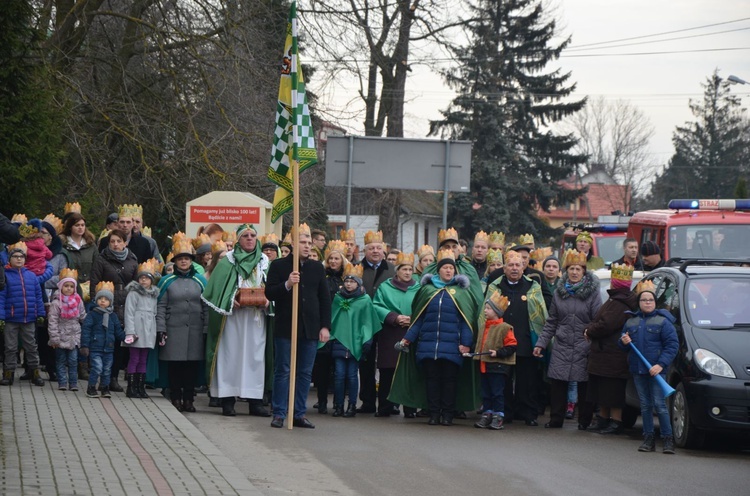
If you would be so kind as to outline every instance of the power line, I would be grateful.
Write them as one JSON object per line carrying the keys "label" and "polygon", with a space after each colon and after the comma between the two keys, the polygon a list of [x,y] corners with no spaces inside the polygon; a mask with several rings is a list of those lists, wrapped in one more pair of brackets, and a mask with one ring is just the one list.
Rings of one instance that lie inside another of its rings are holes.
{"label": "power line", "polygon": [[615,53],[595,54],[561,54],[559,58],[590,57],[603,57],[626,56],[639,56],[654,55],[675,54],[688,53],[711,52],[729,51],[750,50],[750,47],[734,47],[730,48],[701,49],[689,50],[669,51],[647,52]]}
{"label": "power line", "polygon": [[656,40],[645,41],[616,45],[612,45],[604,47],[594,47],[578,48],[566,49],[566,52],[573,51],[583,51],[598,50],[631,46],[664,42],[697,38],[701,37],[714,36],[714,35],[730,33],[739,31],[750,30],[750,26],[749,27],[741,28],[716,32],[692,35]]}
{"label": "power line", "polygon": [[584,44],[570,47],[569,49],[586,47],[634,40],[655,37],[683,32],[734,23],[750,20],[750,17],[747,17],[723,22],[710,24],[670,31],[646,35],[631,37],[599,42]]}

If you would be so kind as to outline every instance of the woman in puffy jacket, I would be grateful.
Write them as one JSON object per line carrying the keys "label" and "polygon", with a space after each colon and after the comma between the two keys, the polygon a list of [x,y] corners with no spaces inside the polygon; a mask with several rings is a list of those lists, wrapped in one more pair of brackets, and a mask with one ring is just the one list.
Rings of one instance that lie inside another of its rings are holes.
{"label": "woman in puffy jacket", "polygon": [[400,343],[404,346],[416,341],[416,361],[423,369],[425,374],[427,403],[430,416],[429,425],[451,425],[456,408],[459,374],[463,361],[463,353],[469,352],[474,340],[471,323],[466,320],[467,305],[472,305],[469,289],[470,281],[465,275],[456,275],[456,264],[451,251],[439,251],[436,276],[427,273],[422,280],[422,286],[415,297],[411,319],[413,323]]}

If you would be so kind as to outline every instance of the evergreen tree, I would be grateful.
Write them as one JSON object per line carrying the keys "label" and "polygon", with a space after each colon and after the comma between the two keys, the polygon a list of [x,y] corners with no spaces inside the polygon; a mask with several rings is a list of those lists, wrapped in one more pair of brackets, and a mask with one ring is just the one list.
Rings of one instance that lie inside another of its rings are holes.
{"label": "evergreen tree", "polygon": [[58,189],[57,177],[61,170],[60,164],[63,126],[60,107],[56,104],[55,91],[50,87],[48,74],[38,55],[39,34],[31,25],[33,10],[27,0],[8,0],[0,3],[0,144],[0,192],[0,210],[7,214],[26,213],[32,216],[44,216],[51,208],[50,196]]}
{"label": "evergreen tree", "polygon": [[697,120],[676,128],[673,137],[675,152],[663,173],[656,178],[652,191],[652,204],[664,206],[671,198],[729,198],[733,195],[738,176],[746,175],[748,171],[748,150],[750,143],[747,120],[743,120],[740,99],[730,94],[730,84],[714,72],[703,85],[705,93],[701,102],[690,102],[690,110]]}
{"label": "evergreen tree", "polygon": [[547,210],[555,202],[569,202],[579,194],[562,188],[558,182],[574,173],[577,166],[585,162],[586,157],[572,152],[577,140],[571,135],[559,135],[548,130],[551,124],[583,108],[586,100],[564,101],[576,87],[569,81],[571,75],[560,70],[544,71],[548,64],[557,59],[570,40],[553,45],[556,23],[546,19],[542,4],[539,0],[479,0],[471,6],[473,20],[467,24],[469,45],[455,50],[455,56],[461,61],[458,67],[444,74],[447,84],[459,93],[444,114],[443,120],[431,123],[431,133],[473,142],[471,185],[471,193],[453,195],[449,212],[452,224],[467,235],[480,230],[500,229],[514,234],[531,233],[538,235],[549,231],[536,214],[537,206]]}

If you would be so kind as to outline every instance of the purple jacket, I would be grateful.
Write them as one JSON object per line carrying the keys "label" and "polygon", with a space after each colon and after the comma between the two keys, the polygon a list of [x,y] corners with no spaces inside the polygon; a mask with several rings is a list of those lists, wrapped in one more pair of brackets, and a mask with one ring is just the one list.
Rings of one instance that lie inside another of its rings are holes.
{"label": "purple jacket", "polygon": [[18,323],[27,323],[34,322],[37,318],[46,316],[45,310],[42,298],[42,288],[36,275],[31,271],[23,267],[19,269],[15,268],[5,267],[6,285],[5,289],[0,292],[0,320]]}

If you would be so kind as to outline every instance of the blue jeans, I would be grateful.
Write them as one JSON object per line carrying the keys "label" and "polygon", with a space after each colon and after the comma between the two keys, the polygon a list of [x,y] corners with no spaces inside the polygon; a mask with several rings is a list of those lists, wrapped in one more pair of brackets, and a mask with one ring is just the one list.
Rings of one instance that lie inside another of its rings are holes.
{"label": "blue jeans", "polygon": [[578,383],[575,381],[568,381],[567,399],[568,403],[578,403]]}
{"label": "blue jeans", "polygon": [[[288,404],[291,352],[291,339],[274,337],[274,376],[272,398],[273,417],[286,418],[288,413]],[[311,383],[312,371],[317,350],[318,340],[298,339],[297,344],[297,363],[295,387],[294,412],[294,418],[304,417],[306,412],[306,403]]]}
{"label": "blue jeans", "polygon": [[480,382],[483,408],[485,413],[493,413],[504,417],[504,412],[505,408],[504,401],[504,393],[506,378],[505,374],[497,373],[482,373],[480,376]]}
{"label": "blue jeans", "polygon": [[91,351],[89,356],[90,364],[89,386],[96,386],[99,379],[101,387],[109,387],[114,353],[112,352],[95,352]]}
{"label": "blue jeans", "polygon": [[72,387],[77,386],[78,378],[77,364],[78,362],[78,352],[76,348],[69,350],[67,349],[55,348],[56,368],[58,379],[58,385],[61,387],[67,386],[68,384]]}
{"label": "blue jeans", "polygon": [[659,421],[661,437],[668,437],[673,435],[670,419],[663,391],[657,382],[656,379],[647,374],[634,374],[633,377],[636,388],[639,395],[643,427],[643,435],[654,434],[653,410],[656,410]]}
{"label": "blue jeans", "polygon": [[352,355],[347,358],[334,358],[334,406],[344,406],[345,387],[348,388],[349,405],[356,405],[359,386],[358,375],[359,367],[359,363]]}

